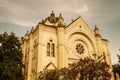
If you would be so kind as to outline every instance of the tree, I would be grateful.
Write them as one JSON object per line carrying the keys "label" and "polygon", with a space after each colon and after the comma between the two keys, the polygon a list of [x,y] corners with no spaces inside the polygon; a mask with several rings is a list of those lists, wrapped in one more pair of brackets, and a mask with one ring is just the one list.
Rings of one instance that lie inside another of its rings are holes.
{"label": "tree", "polygon": [[79,73],[79,80],[92,80],[96,79],[97,80],[110,80],[111,78],[111,73],[109,72],[110,66],[105,62],[97,60],[99,61],[97,61],[91,58],[87,57],[83,59],[81,58],[77,63],[73,63],[71,66],[71,70],[72,69],[77,72],[78,75]]}
{"label": "tree", "polygon": [[22,51],[20,45],[21,47],[21,44],[18,38],[18,36],[17,38],[13,32],[9,34],[5,32],[6,33],[0,34],[0,80],[23,80],[22,71],[22,67],[24,66],[22,62]]}
{"label": "tree", "polygon": [[80,80],[95,80],[93,79],[100,80],[110,80],[111,78],[111,73],[109,72],[110,66],[105,62],[101,60],[101,57],[98,58],[100,59],[95,59],[88,57],[84,57],[86,58],[80,58],[78,62],[70,64],[68,68],[64,68],[57,70],[58,69],[52,70],[47,70],[42,73],[42,71],[39,77],[39,80],[76,80],[76,78]]}
{"label": "tree", "polygon": [[117,72],[120,76],[120,55],[117,55],[119,61],[118,62],[118,63],[113,65],[113,69],[115,80],[116,78],[116,74]]}
{"label": "tree", "polygon": [[120,64],[120,55],[116,55],[118,56],[118,61],[119,59],[118,63]]}

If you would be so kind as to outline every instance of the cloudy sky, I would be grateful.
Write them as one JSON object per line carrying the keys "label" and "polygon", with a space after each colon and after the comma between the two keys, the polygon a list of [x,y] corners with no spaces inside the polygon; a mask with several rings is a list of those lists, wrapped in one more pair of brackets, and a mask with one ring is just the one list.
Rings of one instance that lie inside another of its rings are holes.
{"label": "cloudy sky", "polygon": [[52,10],[53,10],[57,17],[61,12],[64,18],[67,25],[68,24],[70,23],[72,19],[76,19],[77,17],[82,16],[82,17],[93,31],[94,27],[94,25],[97,25],[99,27],[102,37],[109,40],[109,43],[112,60],[112,63],[117,63],[117,54],[120,54],[119,48],[120,48],[120,8],[120,0],[0,0],[0,33],[2,33],[6,31],[9,32],[13,31],[16,35],[20,37],[24,35],[28,29],[29,31],[32,26],[36,26],[38,22],[42,21],[42,19],[44,19],[49,16]]}

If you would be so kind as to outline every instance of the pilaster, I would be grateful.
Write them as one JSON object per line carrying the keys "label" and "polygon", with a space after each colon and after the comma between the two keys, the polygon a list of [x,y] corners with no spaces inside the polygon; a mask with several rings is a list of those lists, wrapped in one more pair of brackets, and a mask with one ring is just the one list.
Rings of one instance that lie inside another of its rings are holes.
{"label": "pilaster", "polygon": [[27,80],[32,80],[32,56],[33,48],[33,44],[32,33],[30,33],[29,36],[29,42],[30,40],[29,49],[29,53],[28,66],[28,76]]}
{"label": "pilaster", "polygon": [[39,24],[38,30],[38,34],[37,32],[38,38],[37,42],[38,40],[38,52],[36,58],[37,56],[37,79],[41,70],[42,72],[43,70],[43,64],[42,66],[43,62],[42,64],[43,59],[42,56],[43,52],[42,48],[43,49],[42,43],[43,45],[42,41],[43,43],[43,32],[40,25]]}
{"label": "pilaster", "polygon": [[108,41],[105,42],[106,46],[106,52],[108,53],[105,54],[107,63],[110,65],[110,73],[112,73],[112,75],[111,80],[114,80],[114,76],[112,64],[111,57],[109,49],[109,45]]}
{"label": "pilaster", "polygon": [[101,37],[98,27],[97,29],[97,25],[95,25],[95,29],[94,29],[96,41],[97,49],[98,50],[97,53],[101,55],[102,55],[103,51],[102,50],[102,35]]}
{"label": "pilaster", "polygon": [[66,61],[64,61],[65,59],[65,53],[64,49],[65,51],[64,40],[64,28],[63,27],[59,27],[57,28],[58,34],[58,68],[62,68],[66,66],[65,65]]}

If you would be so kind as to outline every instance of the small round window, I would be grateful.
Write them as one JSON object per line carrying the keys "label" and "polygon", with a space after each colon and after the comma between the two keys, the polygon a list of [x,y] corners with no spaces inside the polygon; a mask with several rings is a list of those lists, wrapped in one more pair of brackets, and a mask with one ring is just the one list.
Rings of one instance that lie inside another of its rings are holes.
{"label": "small round window", "polygon": [[77,52],[77,53],[82,54],[84,53],[84,49],[85,50],[83,45],[79,43],[78,44],[77,43],[75,48]]}

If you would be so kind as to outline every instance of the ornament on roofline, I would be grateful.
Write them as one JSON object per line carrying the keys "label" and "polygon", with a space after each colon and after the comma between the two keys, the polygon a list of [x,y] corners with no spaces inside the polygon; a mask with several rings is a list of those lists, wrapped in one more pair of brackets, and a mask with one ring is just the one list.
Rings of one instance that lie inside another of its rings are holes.
{"label": "ornament on roofline", "polygon": [[34,27],[32,25],[31,32],[32,34],[34,31]]}
{"label": "ornament on roofline", "polygon": [[29,32],[28,29],[25,35],[26,36],[30,35],[29,34]]}
{"label": "ornament on roofline", "polygon": [[95,30],[94,28],[95,36],[100,37],[101,37],[101,35],[98,27],[97,26],[96,24],[95,26]]}
{"label": "ornament on roofline", "polygon": [[65,26],[64,19],[62,16],[61,12],[58,19],[58,27],[64,27]]}

